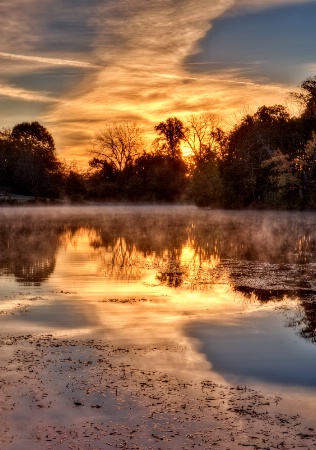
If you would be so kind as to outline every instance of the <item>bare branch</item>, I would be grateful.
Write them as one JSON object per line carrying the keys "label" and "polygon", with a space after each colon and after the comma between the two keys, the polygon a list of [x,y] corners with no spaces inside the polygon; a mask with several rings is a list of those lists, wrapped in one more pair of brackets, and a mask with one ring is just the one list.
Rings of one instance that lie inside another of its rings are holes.
{"label": "bare branch", "polygon": [[92,149],[90,153],[95,157],[102,159],[120,171],[124,170],[124,168],[132,164],[135,158],[140,154],[144,148],[141,129],[133,122],[128,122],[120,124],[116,123],[112,124],[108,124],[96,134],[94,141],[92,143]]}

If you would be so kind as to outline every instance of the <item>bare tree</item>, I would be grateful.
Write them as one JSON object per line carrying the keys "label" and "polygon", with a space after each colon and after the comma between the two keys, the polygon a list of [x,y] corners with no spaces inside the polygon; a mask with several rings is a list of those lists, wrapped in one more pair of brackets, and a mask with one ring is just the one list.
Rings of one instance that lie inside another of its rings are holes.
{"label": "bare tree", "polygon": [[198,162],[207,159],[210,153],[217,154],[220,152],[221,143],[224,137],[224,133],[220,127],[220,122],[217,117],[209,113],[205,113],[200,115],[193,115],[188,118],[186,122],[185,135],[184,141],[193,152],[195,161]]}
{"label": "bare tree", "polygon": [[95,159],[105,162],[120,171],[132,164],[137,155],[141,154],[143,147],[142,130],[133,122],[127,122],[122,124],[118,123],[108,124],[96,134],[91,152]]}

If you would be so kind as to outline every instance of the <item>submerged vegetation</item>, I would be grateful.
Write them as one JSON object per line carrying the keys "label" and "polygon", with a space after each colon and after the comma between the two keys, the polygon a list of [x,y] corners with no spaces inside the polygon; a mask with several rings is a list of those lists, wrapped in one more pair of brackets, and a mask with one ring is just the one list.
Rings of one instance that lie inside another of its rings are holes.
{"label": "submerged vegetation", "polygon": [[253,114],[247,113],[229,130],[225,131],[217,118],[208,113],[188,118],[182,121],[176,117],[169,118],[155,126],[157,137],[150,146],[146,145],[140,128],[132,122],[107,124],[95,137],[90,152],[89,170],[80,173],[75,164],[69,166],[58,158],[53,138],[47,129],[37,122],[25,122],[0,132],[0,203],[15,202],[16,194],[28,196],[32,199],[60,200],[67,199],[74,202],[96,201],[165,202],[192,202],[201,207],[311,209],[316,208],[316,75],[301,83],[298,91],[290,94],[291,98],[300,105],[301,114],[292,117],[285,106],[279,105],[261,107]]}

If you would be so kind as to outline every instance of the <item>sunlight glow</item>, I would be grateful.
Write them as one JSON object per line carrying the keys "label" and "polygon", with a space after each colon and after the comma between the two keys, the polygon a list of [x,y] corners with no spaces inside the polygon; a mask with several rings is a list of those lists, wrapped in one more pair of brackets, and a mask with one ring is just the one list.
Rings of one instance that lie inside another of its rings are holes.
{"label": "sunlight glow", "polygon": [[181,150],[183,157],[188,157],[193,156],[193,154],[192,149],[184,144],[182,145],[181,146]]}
{"label": "sunlight glow", "polygon": [[[254,67],[246,70],[236,62],[224,67],[217,61],[211,61],[206,68],[188,62],[189,57],[201,52],[203,40],[217,19],[243,12],[255,11],[280,5],[303,3],[296,0],[269,0],[254,2],[247,0],[184,0],[175,8],[175,0],[165,0],[162,8],[160,3],[141,0],[96,2],[95,7],[84,12],[88,15],[76,19],[66,13],[59,21],[53,17],[32,15],[30,11],[42,10],[42,4],[37,0],[26,2],[20,1],[11,5],[3,21],[6,52],[0,52],[0,58],[5,60],[5,80],[0,87],[0,93],[9,103],[18,100],[38,103],[34,119],[44,123],[54,137],[59,156],[69,162],[76,160],[79,166],[87,167],[89,145],[95,134],[105,123],[133,121],[142,126],[150,144],[154,134],[154,125],[175,115],[181,119],[195,113],[210,112],[221,116],[227,122],[232,121],[237,113],[246,105],[250,105],[255,109],[263,104],[283,103],[289,87],[277,81],[255,78],[253,74]],[[67,32],[61,26],[70,22],[78,29],[88,25],[91,41],[86,43],[89,50],[82,49],[58,51],[52,46],[53,38],[48,44],[40,33],[43,28],[57,34],[56,23],[60,23],[60,32]],[[13,108],[3,108],[4,126],[14,126],[15,103],[10,104]],[[28,36],[27,41],[17,38],[12,30],[21,29],[20,36]],[[42,92],[41,86],[48,87],[50,81],[57,91],[47,89]],[[184,146],[182,154],[186,155],[190,152]],[[34,75],[38,86],[35,90],[28,86],[35,86]]]}

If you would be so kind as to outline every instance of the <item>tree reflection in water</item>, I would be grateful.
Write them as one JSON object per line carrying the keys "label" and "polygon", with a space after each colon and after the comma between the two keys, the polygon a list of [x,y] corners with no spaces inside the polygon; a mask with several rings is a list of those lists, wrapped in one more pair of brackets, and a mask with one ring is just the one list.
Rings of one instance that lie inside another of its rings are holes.
{"label": "tree reflection in water", "polygon": [[147,269],[155,270],[157,282],[173,287],[205,290],[222,281],[228,283],[245,295],[255,294],[262,303],[286,297],[299,299],[300,308],[289,318],[288,325],[299,327],[299,334],[316,343],[315,297],[316,293],[315,275],[316,271],[316,218],[315,214],[287,213],[209,211],[192,208],[100,208],[74,208],[60,214],[57,210],[32,210],[1,215],[0,228],[0,269],[2,273],[15,276],[18,283],[36,285],[48,279],[55,269],[57,249],[74,241],[79,232],[88,234],[92,256],[97,261],[100,276],[117,280],[141,280]]}
{"label": "tree reflection in water", "polygon": [[291,320],[288,323],[289,326],[293,326],[297,328],[300,335],[311,342],[316,343],[316,298],[306,300],[301,300],[300,307],[296,313],[295,309]]}
{"label": "tree reflection in water", "polygon": [[[280,308],[283,312],[286,318],[285,326],[294,328],[298,334],[305,339],[313,343],[316,343],[316,292],[313,290],[285,290],[257,289],[244,286],[235,287],[236,291],[242,292],[250,301],[258,301],[263,304],[267,304],[269,302],[284,302]],[[291,301],[290,306],[288,305],[288,301]]]}
{"label": "tree reflection in water", "polygon": [[59,244],[60,229],[52,228],[49,223],[39,224],[37,226],[21,223],[1,223],[0,232],[0,267],[6,275],[14,275],[18,283],[25,285],[39,285],[51,275],[55,268],[55,257]]}
{"label": "tree reflection in water", "polygon": [[[105,273],[118,279],[140,279],[146,267],[156,269],[156,277],[159,282],[172,287],[187,287],[191,289],[211,289],[214,284],[224,280],[246,295],[256,292],[257,299],[264,303],[270,300],[282,299],[286,295],[300,300],[301,309],[291,308],[292,318],[288,318],[288,325],[298,327],[300,335],[316,343],[316,323],[313,293],[316,268],[316,234],[315,229],[316,217],[312,215],[281,213],[232,213],[226,212],[214,215],[205,211],[197,212],[183,215],[171,214],[147,216],[134,215],[103,223],[97,230],[98,241],[92,245],[99,250],[99,255],[103,262],[100,267]],[[258,280],[258,274],[253,266],[260,267],[261,289],[252,287]],[[243,284],[244,280],[252,282]],[[295,311],[296,319],[292,319]]]}

